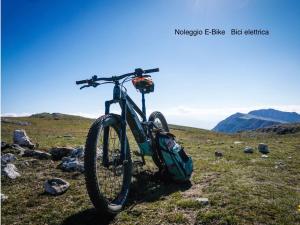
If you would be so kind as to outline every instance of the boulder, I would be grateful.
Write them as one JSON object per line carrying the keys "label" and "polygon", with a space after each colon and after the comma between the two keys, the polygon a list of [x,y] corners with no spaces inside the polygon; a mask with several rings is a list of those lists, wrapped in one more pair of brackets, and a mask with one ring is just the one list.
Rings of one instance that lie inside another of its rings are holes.
{"label": "boulder", "polygon": [[259,153],[260,152],[263,154],[268,154],[269,152],[268,145],[263,143],[260,143],[258,146]]}
{"label": "boulder", "polygon": [[66,181],[60,178],[52,178],[54,179],[50,179],[45,182],[44,185],[45,192],[50,194],[53,195],[59,195],[67,191],[67,190],[70,186],[70,184]]}
{"label": "boulder", "polygon": [[39,159],[50,159],[51,157],[52,156],[48,153],[41,151],[36,150],[32,150],[26,149],[28,150],[25,150],[23,155],[21,156],[26,157],[33,157]]}
{"label": "boulder", "polygon": [[10,153],[6,153],[6,154],[1,155],[1,164],[3,165],[9,163],[10,163],[16,160],[16,158],[14,154]]}
{"label": "boulder", "polygon": [[24,154],[25,149],[20,146],[21,145],[16,144],[12,144],[10,147],[12,151],[16,154],[20,154],[20,155]]}
{"label": "boulder", "polygon": [[254,151],[252,147],[246,146],[244,149],[244,153],[253,153]]}
{"label": "boulder", "polygon": [[70,156],[75,149],[74,148],[66,147],[54,147],[49,150],[49,152],[51,155],[53,160],[60,160],[64,157]]}
{"label": "boulder", "polygon": [[71,152],[70,157],[73,158],[83,158],[84,156],[84,147],[81,146],[76,148]]}
{"label": "boulder", "polygon": [[63,171],[72,172],[76,171],[83,172],[84,172],[84,166],[83,162],[80,162],[77,158],[65,157],[62,159],[62,163],[59,165],[59,169],[60,167]]}
{"label": "boulder", "polygon": [[2,203],[8,199],[8,196],[5,195],[1,193],[1,203]]}
{"label": "boulder", "polygon": [[84,172],[84,166],[83,162],[81,162],[76,158],[66,157],[62,159],[62,163],[58,166],[64,171],[69,172],[79,171],[80,172]]}
{"label": "boulder", "polygon": [[1,166],[2,172],[1,170],[1,175],[2,175],[11,179],[15,179],[20,176],[20,175],[17,170],[17,169],[14,164],[9,163],[7,164],[2,164]]}
{"label": "boulder", "polygon": [[1,141],[1,150],[3,150],[9,147],[11,146],[7,143],[3,141]]}
{"label": "boulder", "polygon": [[31,141],[29,137],[27,135],[25,131],[26,130],[15,130],[13,133],[13,141],[14,143],[24,147],[27,147],[33,149],[35,146]]}

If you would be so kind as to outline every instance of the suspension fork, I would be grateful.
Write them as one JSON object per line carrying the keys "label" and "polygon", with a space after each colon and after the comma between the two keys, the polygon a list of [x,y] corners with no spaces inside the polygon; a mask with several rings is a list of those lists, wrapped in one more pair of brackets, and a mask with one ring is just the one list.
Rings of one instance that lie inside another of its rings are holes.
{"label": "suspension fork", "polygon": [[[120,103],[121,111],[121,124],[120,135],[121,143],[121,147],[120,152],[121,152],[120,156],[120,160],[123,162],[128,159],[125,157],[127,156],[126,152],[128,149],[127,150],[126,133],[126,119],[127,107],[127,103],[125,98],[120,98],[122,99],[116,99],[108,101],[105,102],[105,115],[108,115],[110,111],[110,105],[114,103]],[[105,127],[104,129],[103,144],[103,163],[104,167],[109,165],[108,148],[109,142],[108,144],[109,136],[109,127]]]}
{"label": "suspension fork", "polygon": [[126,161],[127,160],[126,155],[127,157],[126,151],[128,150],[127,146],[126,137],[126,122],[127,106],[126,99],[121,98],[123,99],[120,100],[121,110],[121,135],[120,133],[121,139],[121,159],[122,161]]}

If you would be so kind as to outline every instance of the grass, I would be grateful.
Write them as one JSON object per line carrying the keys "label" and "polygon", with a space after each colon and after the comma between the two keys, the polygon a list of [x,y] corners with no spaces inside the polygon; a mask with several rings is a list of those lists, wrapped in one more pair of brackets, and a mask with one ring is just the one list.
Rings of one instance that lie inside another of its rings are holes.
{"label": "grass", "polygon": [[[273,225],[300,224],[300,212],[296,210],[300,204],[300,133],[281,135],[251,132],[233,135],[225,135],[188,127],[172,126],[171,132],[175,134],[178,140],[192,157],[194,164],[194,171],[191,181],[191,185],[182,185],[161,182],[155,175],[155,168],[150,158],[146,158],[147,166],[134,177],[128,202],[124,210],[110,222],[95,212],[86,192],[83,174],[77,173],[69,173],[63,172],[56,168],[59,162],[48,160],[38,160],[30,162],[29,166],[24,165],[24,161],[30,159],[19,157],[15,164],[21,174],[15,181],[1,178],[2,186],[1,193],[8,195],[8,200],[1,205],[2,224],[97,224],[216,224],[268,224]],[[31,122],[29,126],[20,126],[8,123],[2,123],[1,134],[2,140],[11,143],[13,129],[24,129],[34,142],[39,144],[39,149],[46,151],[53,146],[76,146],[84,144],[87,132],[92,120],[80,117],[63,116],[57,119],[51,117],[39,118],[13,118],[13,120]],[[53,177],[60,177],[67,180],[71,185],[70,189],[62,195],[55,197],[43,194],[43,185],[45,180]],[[270,150],[269,158],[262,158],[256,148],[260,142],[268,143]],[[194,200],[199,197],[206,197],[210,200],[209,205],[203,206]],[[246,155],[243,150],[245,146],[250,146],[255,148],[255,153]],[[216,150],[223,151],[224,157],[216,158],[214,154]],[[137,147],[129,134],[131,150],[135,151]],[[234,144],[234,141],[241,141],[241,144]]]}

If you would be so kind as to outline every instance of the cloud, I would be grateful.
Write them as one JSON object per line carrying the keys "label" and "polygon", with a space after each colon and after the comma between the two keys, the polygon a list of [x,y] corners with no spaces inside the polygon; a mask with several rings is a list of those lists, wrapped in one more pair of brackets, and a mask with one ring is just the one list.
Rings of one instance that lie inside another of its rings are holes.
{"label": "cloud", "polygon": [[32,113],[28,113],[22,112],[24,113],[1,113],[1,117],[24,117],[32,115]]}

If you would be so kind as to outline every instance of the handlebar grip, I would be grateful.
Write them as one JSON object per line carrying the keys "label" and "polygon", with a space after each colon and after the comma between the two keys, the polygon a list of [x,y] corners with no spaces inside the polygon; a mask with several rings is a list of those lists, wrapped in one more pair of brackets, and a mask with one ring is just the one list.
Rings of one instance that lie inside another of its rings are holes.
{"label": "handlebar grip", "polygon": [[144,70],[145,73],[148,73],[159,72],[159,68],[156,68],[152,69]]}
{"label": "handlebar grip", "polygon": [[77,85],[82,84],[88,83],[89,80],[79,80],[81,81],[76,81],[76,83]]}

